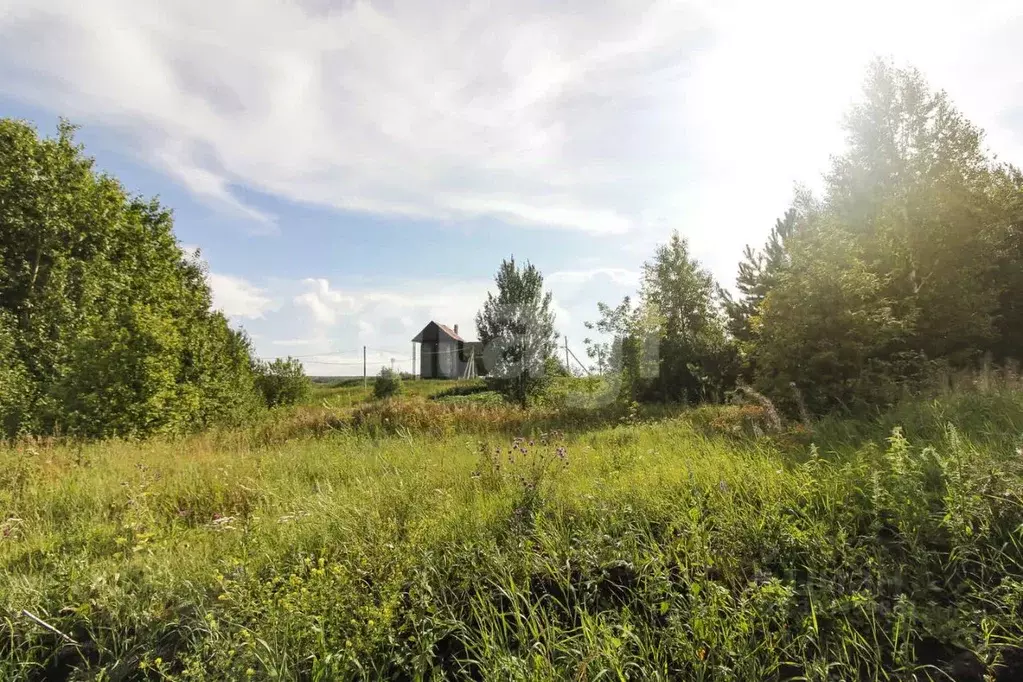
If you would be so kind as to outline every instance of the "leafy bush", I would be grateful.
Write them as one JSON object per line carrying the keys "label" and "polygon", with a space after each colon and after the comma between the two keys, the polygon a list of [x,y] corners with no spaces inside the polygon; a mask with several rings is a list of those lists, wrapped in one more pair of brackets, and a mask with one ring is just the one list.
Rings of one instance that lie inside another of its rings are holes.
{"label": "leafy bush", "polygon": [[431,400],[438,402],[450,404],[472,404],[493,406],[498,407],[506,404],[505,396],[495,391],[483,390],[470,393],[445,395],[438,397],[431,397]]}
{"label": "leafy bush", "polygon": [[447,435],[457,431],[483,428],[512,420],[515,425],[519,424],[517,411],[509,408],[491,409],[472,403],[456,405],[440,401],[431,401],[418,396],[410,396],[403,399],[364,404],[352,411],[351,424],[356,430],[373,435],[397,433],[403,431],[436,435]]}
{"label": "leafy bush", "polygon": [[476,380],[460,381],[451,386],[433,394],[429,397],[433,400],[441,400],[453,397],[462,397],[490,391],[485,381],[481,379]]}
{"label": "leafy bush", "polygon": [[247,338],[230,329],[223,315],[211,311],[212,299],[204,268],[197,259],[185,257],[174,235],[171,213],[154,200],[130,196],[115,179],[97,172],[74,139],[74,127],[63,121],[54,138],[42,138],[24,122],[0,118],[0,305],[2,394],[0,405],[5,433],[64,434],[89,437],[130,436],[185,432],[216,424],[237,422],[259,404],[253,386]]}
{"label": "leafy bush", "polygon": [[[549,427],[511,442],[512,433],[446,437],[397,429],[400,439],[337,426],[328,439],[214,448],[208,437],[137,443],[0,445],[0,608],[8,615],[0,648],[0,679],[596,679],[602,669],[636,680],[1023,680],[1023,463],[1018,453],[1023,397],[981,393],[923,402],[902,408],[919,425],[913,429],[885,428],[898,414],[870,422],[844,421],[814,438],[817,448],[789,449],[703,431],[684,419],[596,429],[576,424],[562,442]],[[509,425],[531,413],[506,405],[501,410],[456,410],[426,399],[377,401],[361,407],[382,417],[434,425],[442,412],[467,427],[488,429],[505,417]],[[697,409],[728,429],[759,417],[749,405]],[[268,421],[316,415],[311,405],[266,413]],[[81,644],[82,654],[22,609]],[[514,435],[531,433],[530,423],[515,424]]]}
{"label": "leafy bush", "polygon": [[15,351],[15,338],[12,321],[6,311],[0,310],[0,438],[14,436],[24,431],[29,424],[26,424],[32,392],[32,386],[26,369]]}
{"label": "leafy bush", "polygon": [[983,148],[982,132],[957,112],[945,92],[930,89],[918,72],[877,61],[870,70],[863,99],[847,117],[848,146],[835,160],[822,196],[799,195],[795,209],[779,222],[762,251],[748,249],[739,273],[740,299],[730,302],[733,332],[740,338],[756,387],[794,414],[791,385],[799,388],[810,411],[868,414],[918,391],[937,367],[959,370],[974,367],[986,352],[1001,361],[1019,351],[1023,286],[1022,174],[1001,164]]}
{"label": "leafy bush", "polygon": [[554,378],[571,378],[573,375],[569,368],[557,357],[551,356],[546,359],[544,365],[544,371],[546,376]]}
{"label": "leafy bush", "polygon": [[267,406],[272,407],[284,405],[294,405],[309,395],[311,388],[311,383],[305,373],[302,364],[296,359],[290,357],[283,359],[279,358],[271,362],[256,362],[256,384],[264,399]]}
{"label": "leafy bush", "polygon": [[378,399],[387,398],[399,395],[403,392],[403,383],[401,374],[389,368],[383,368],[375,380],[374,387],[374,397]]}

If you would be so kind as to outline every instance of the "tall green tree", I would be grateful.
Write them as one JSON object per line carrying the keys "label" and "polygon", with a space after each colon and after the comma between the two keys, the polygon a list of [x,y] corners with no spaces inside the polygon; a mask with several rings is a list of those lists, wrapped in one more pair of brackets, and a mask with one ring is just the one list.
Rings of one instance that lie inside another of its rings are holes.
{"label": "tall green tree", "polygon": [[558,336],[554,329],[555,317],[551,309],[552,293],[544,291],[542,273],[528,261],[521,268],[513,258],[503,261],[495,277],[497,296],[489,292],[483,308],[476,316],[477,333],[484,346],[484,357],[488,371],[488,382],[496,389],[523,406],[542,392],[549,378],[545,369],[546,361],[553,356]]}
{"label": "tall green tree", "polygon": [[1018,291],[1019,281],[1012,276],[1020,262],[1012,248],[1018,216],[1018,185],[1010,171],[995,164],[984,152],[981,132],[957,111],[944,92],[931,90],[917,70],[898,68],[879,60],[869,70],[861,102],[852,109],[845,122],[848,142],[846,152],[836,157],[817,210],[800,219],[800,228],[788,238],[789,261],[782,278],[774,283],[761,302],[761,315],[753,317],[757,381],[778,398],[795,382],[817,409],[866,407],[895,399],[902,389],[926,378],[929,368],[937,366],[969,367],[986,353],[997,351],[1011,330],[1005,322],[1017,319],[1011,291]]}
{"label": "tall green tree", "polygon": [[42,138],[27,123],[0,119],[0,307],[5,313],[8,343],[6,364],[27,377],[29,387],[15,418],[8,415],[7,433],[68,433],[93,437],[145,435],[158,432],[177,432],[225,421],[238,421],[259,405],[251,373],[247,339],[229,329],[225,317],[211,311],[211,297],[202,266],[184,257],[174,235],[171,214],[157,202],[129,196],[116,180],[93,170],[93,162],[74,141],[74,127],[62,121],[54,138]]}
{"label": "tall green tree", "polygon": [[659,369],[652,388],[662,400],[695,402],[721,400],[734,383],[737,367],[734,348],[727,338],[718,287],[710,273],[690,254],[688,242],[675,230],[667,243],[657,247],[653,259],[643,264],[640,296],[650,328],[644,333],[654,333],[659,339]]}
{"label": "tall green tree", "polygon": [[893,302],[885,297],[886,279],[868,268],[856,241],[837,231],[804,235],[792,245],[791,260],[784,278],[768,291],[754,319],[756,334],[751,360],[756,370],[757,388],[791,411],[796,411],[794,384],[805,397],[809,407],[816,412],[857,408],[893,399],[907,373],[894,371],[895,353],[900,350],[909,330],[907,320],[899,315]]}
{"label": "tall green tree", "polygon": [[999,239],[998,255],[992,275],[993,281],[991,285],[1000,293],[995,324],[997,337],[992,353],[998,361],[1023,361],[1023,173],[1017,168],[1007,165],[999,168],[996,174],[997,181],[995,193],[997,202],[1005,211],[1004,222],[1005,228]]}
{"label": "tall green tree", "polygon": [[676,230],[665,245],[658,246],[652,259],[644,263],[637,304],[627,296],[618,307],[598,303],[599,320],[586,325],[611,340],[603,343],[587,342],[589,355],[604,357],[606,367],[617,378],[621,399],[696,402],[721,400],[737,381],[738,361],[734,345],[727,336],[719,288],[712,277],[690,253],[687,242]]}
{"label": "tall green tree", "polygon": [[931,90],[917,69],[899,69],[884,61],[875,61],[868,74],[863,100],[847,117],[848,151],[836,160],[828,180],[826,200],[838,229],[850,233],[861,246],[866,265],[886,281],[884,296],[897,303],[901,314],[914,322],[908,346],[930,358],[947,358],[955,364],[967,363],[988,348],[996,336],[995,322],[1000,294],[990,277],[1004,224],[1004,215],[993,194],[993,165],[984,152],[982,132],[962,116],[944,92]]}
{"label": "tall green tree", "polygon": [[584,339],[588,357],[597,362],[599,370],[611,377],[610,388],[614,392],[613,399],[625,403],[646,399],[649,395],[650,380],[659,374],[659,340],[655,328],[641,303],[634,306],[631,296],[626,296],[619,305],[614,307],[602,302],[597,303],[599,317],[596,322],[585,322],[586,329],[597,331],[603,340]]}
{"label": "tall green tree", "polygon": [[763,248],[757,251],[747,244],[740,262],[736,282],[737,296],[732,295],[729,291],[719,288],[719,292],[727,318],[727,330],[734,340],[743,363],[743,374],[746,381],[751,381],[755,372],[753,365],[753,351],[758,336],[755,321],[762,311],[762,304],[768,293],[776,286],[788,265],[790,259],[788,242],[796,230],[798,214],[796,208],[790,208],[783,217],[777,220]]}

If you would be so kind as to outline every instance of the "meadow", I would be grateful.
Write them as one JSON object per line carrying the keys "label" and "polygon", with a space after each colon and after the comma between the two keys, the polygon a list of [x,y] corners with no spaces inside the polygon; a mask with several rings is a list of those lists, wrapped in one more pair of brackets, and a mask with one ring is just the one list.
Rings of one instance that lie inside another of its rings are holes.
{"label": "meadow", "polygon": [[1003,385],[952,391],[863,419],[776,424],[762,406],[600,408],[554,404],[524,410],[500,404],[477,383],[409,382],[403,397],[376,402],[362,385],[318,386],[305,405],[275,410],[256,425],[174,439],[88,443],[26,440],[0,448],[0,680],[428,680],[1023,680],[1023,390]]}

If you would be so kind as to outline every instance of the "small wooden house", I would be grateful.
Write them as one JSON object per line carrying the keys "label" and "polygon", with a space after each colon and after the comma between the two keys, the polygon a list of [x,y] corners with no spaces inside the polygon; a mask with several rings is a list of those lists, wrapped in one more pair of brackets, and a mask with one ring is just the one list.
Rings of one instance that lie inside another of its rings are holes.
{"label": "small wooden house", "polygon": [[459,336],[457,324],[453,328],[431,321],[412,341],[420,344],[419,362],[419,375],[423,378],[451,379],[466,378],[479,375],[478,369],[482,366],[482,356],[479,342],[466,341]]}

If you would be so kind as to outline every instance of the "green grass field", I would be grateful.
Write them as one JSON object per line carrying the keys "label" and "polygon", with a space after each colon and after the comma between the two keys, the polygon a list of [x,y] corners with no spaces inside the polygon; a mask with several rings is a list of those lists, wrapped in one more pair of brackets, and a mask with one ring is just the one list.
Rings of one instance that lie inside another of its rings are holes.
{"label": "green grass field", "polygon": [[475,388],[440,382],[407,382],[408,396],[377,404],[361,386],[318,387],[306,406],[277,411],[253,427],[168,441],[85,444],[23,443],[0,450],[0,680],[377,680],[474,679],[483,680],[1023,680],[1023,392],[964,392],[906,405],[868,421],[833,421],[770,432],[759,407],[643,408],[630,413],[542,406],[527,411],[496,404]]}

